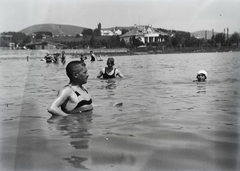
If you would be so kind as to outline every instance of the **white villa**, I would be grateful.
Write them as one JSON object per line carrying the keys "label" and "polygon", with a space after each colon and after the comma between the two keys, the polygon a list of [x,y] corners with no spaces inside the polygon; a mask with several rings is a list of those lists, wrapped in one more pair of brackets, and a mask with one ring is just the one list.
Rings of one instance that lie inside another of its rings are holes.
{"label": "white villa", "polygon": [[135,39],[139,39],[140,40],[144,43],[164,42],[165,42],[164,37],[162,36],[166,36],[170,34],[162,32],[161,31],[157,31],[150,25],[135,25],[130,31],[119,37],[122,39],[127,43],[131,43],[130,42],[133,36]]}

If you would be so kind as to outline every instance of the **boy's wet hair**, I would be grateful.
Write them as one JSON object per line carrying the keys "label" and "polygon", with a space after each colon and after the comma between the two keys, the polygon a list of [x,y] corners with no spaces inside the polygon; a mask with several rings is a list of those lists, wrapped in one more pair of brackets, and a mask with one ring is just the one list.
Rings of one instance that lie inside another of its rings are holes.
{"label": "boy's wet hair", "polygon": [[114,58],[108,58],[107,60],[107,64],[108,63],[114,64]]}
{"label": "boy's wet hair", "polygon": [[71,79],[73,78],[73,73],[77,70],[80,68],[78,67],[82,68],[86,67],[86,65],[84,61],[72,61],[68,63],[66,67],[66,72],[67,76]]}

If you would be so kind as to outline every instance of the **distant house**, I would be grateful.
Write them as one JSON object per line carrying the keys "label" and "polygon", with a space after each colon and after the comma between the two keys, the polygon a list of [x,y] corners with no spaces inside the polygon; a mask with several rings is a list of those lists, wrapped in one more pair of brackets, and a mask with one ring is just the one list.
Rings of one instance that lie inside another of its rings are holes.
{"label": "distant house", "polygon": [[115,34],[110,30],[101,30],[101,36],[113,36]]}
{"label": "distant house", "polygon": [[119,28],[115,27],[114,29],[101,29],[101,36],[114,36],[115,34],[115,36],[123,34],[122,33],[122,32]]}
{"label": "distant house", "polygon": [[12,40],[13,36],[12,35],[8,35],[0,34],[0,47],[8,49],[8,48],[12,49],[14,47],[13,44]]}
{"label": "distant house", "polygon": [[120,35],[121,40],[123,39],[126,43],[130,43],[133,37],[136,39],[138,39],[144,43],[149,43],[162,42],[166,41],[164,40],[164,36],[168,35],[168,33],[165,33],[160,31],[156,31],[151,25],[135,25],[130,31],[121,36]]}
{"label": "distant house", "polygon": [[26,48],[29,49],[62,49],[67,48],[67,46],[63,44],[49,41],[42,41],[38,42],[33,42],[26,45]]}
{"label": "distant house", "polygon": [[51,37],[52,36],[48,35],[43,34],[42,37],[42,39],[46,39]]}

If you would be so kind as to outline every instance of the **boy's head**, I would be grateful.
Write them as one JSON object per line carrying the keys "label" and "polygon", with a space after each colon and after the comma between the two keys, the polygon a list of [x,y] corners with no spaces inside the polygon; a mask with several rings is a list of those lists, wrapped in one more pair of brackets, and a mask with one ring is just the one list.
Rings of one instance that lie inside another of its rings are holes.
{"label": "boy's head", "polygon": [[86,63],[85,65],[84,61],[72,61],[68,63],[66,67],[66,73],[70,80],[73,80],[74,78],[74,73],[82,70],[86,67]]}
{"label": "boy's head", "polygon": [[107,65],[114,65],[114,58],[108,58],[107,63]]}
{"label": "boy's head", "polygon": [[199,71],[198,72],[196,78],[197,78],[199,82],[204,82],[207,78],[207,72],[205,70],[201,70]]}

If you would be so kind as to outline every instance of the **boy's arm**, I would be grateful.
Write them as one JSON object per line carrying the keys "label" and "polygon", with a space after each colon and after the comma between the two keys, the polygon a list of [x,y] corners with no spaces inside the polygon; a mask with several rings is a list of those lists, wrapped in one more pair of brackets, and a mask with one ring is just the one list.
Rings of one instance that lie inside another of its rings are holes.
{"label": "boy's arm", "polygon": [[49,106],[47,110],[49,110],[47,111],[53,115],[56,115],[67,116],[68,114],[62,111],[60,107],[61,107],[61,106],[70,96],[71,91],[69,89],[65,88],[61,90],[60,90],[57,97]]}
{"label": "boy's arm", "polygon": [[117,69],[116,70],[116,76],[120,76],[118,77],[123,78],[123,74]]}
{"label": "boy's arm", "polygon": [[97,78],[100,78],[103,74],[103,70],[104,69],[100,70],[99,75],[98,73]]}

